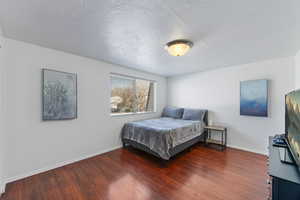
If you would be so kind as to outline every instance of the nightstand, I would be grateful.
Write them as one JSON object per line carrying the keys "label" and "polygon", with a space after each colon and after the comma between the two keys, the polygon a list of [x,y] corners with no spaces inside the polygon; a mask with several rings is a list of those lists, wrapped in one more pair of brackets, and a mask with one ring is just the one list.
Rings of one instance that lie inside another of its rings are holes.
{"label": "nightstand", "polygon": [[[204,129],[207,130],[207,134],[205,138],[205,143],[208,144],[216,144],[221,145],[223,151],[226,147],[227,143],[227,128],[225,127],[220,126],[216,126],[212,125],[214,126],[205,126]],[[220,134],[220,140],[216,140],[211,138],[211,132],[213,131]]]}

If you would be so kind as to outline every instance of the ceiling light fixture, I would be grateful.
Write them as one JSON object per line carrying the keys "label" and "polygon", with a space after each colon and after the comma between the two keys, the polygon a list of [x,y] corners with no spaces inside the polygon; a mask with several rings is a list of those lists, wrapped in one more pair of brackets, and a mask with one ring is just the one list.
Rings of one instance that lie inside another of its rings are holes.
{"label": "ceiling light fixture", "polygon": [[182,56],[186,54],[193,45],[193,43],[192,42],[187,40],[179,39],[180,40],[175,40],[167,43],[165,47],[169,54],[173,56]]}

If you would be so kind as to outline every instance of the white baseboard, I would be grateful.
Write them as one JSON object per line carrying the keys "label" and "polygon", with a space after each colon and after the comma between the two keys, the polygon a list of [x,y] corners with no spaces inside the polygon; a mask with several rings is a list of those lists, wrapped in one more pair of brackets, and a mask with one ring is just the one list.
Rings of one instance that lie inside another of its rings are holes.
{"label": "white baseboard", "polygon": [[57,168],[70,164],[76,162],[89,158],[102,154],[118,149],[122,147],[122,145],[121,145],[108,149],[95,153],[88,155],[82,156],[78,158],[65,161],[54,164],[50,166],[44,167],[43,168],[34,170],[30,172],[12,177],[6,179],[4,187],[4,191],[5,189],[5,185],[8,183],[18,180],[35,175],[41,173]]}
{"label": "white baseboard", "polygon": [[233,145],[227,145],[227,146],[232,148],[241,150],[250,152],[264,155],[268,155],[267,152],[259,151],[255,150],[242,147]]}
{"label": "white baseboard", "polygon": [[5,193],[6,184],[0,184],[0,198],[2,194]]}

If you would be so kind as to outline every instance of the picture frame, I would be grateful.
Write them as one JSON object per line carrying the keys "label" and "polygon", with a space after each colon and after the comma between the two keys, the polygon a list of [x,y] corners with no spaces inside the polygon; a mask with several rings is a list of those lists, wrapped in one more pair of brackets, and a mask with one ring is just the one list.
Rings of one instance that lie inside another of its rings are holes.
{"label": "picture frame", "polygon": [[249,116],[264,117],[268,117],[268,97],[269,93],[268,88],[268,80],[264,79],[260,79],[258,80],[253,80],[241,81],[240,84],[240,115]]}
{"label": "picture frame", "polygon": [[61,120],[70,120],[78,118],[78,113],[77,80],[77,74],[75,73],[64,72],[50,69],[43,68],[42,71],[42,121]]}

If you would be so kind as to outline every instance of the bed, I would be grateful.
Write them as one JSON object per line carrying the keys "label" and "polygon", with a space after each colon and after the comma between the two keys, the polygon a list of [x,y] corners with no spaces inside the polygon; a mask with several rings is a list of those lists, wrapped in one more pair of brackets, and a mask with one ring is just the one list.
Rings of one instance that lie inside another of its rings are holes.
{"label": "bed", "polygon": [[123,128],[121,136],[123,145],[125,147],[129,145],[133,147],[147,152],[164,160],[169,160],[173,156],[199,142],[204,140],[205,135],[204,132],[204,126],[207,125],[207,110],[177,108],[169,107],[164,109],[163,113],[161,118],[138,121],[126,123]]}

